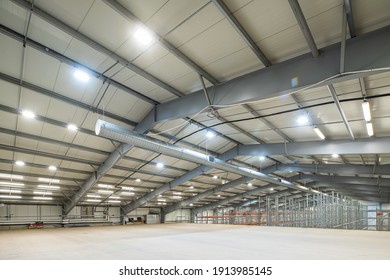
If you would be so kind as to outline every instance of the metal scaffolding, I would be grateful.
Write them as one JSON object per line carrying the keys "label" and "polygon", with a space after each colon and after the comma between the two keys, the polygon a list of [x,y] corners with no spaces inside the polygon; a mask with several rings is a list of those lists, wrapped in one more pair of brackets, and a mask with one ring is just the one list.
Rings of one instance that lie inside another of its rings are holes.
{"label": "metal scaffolding", "polygon": [[326,194],[318,192],[314,194],[306,194],[302,197],[297,198],[293,195],[274,195],[259,197],[257,204],[250,204],[250,206],[232,208],[232,207],[223,208],[219,207],[213,210],[213,214],[206,212],[197,214],[194,218],[195,223],[233,224],[291,227],[327,228],[340,229],[359,229],[382,230],[389,230],[389,214],[374,210],[370,210],[367,205],[362,204],[360,201],[348,198],[334,192]]}

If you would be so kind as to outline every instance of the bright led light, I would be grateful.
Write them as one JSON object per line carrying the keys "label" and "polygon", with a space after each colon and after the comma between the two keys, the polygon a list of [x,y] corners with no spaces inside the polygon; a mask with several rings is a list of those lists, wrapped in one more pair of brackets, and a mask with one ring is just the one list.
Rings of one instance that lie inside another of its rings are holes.
{"label": "bright led light", "polygon": [[214,180],[218,179],[218,177],[219,176],[215,175],[213,177]]}
{"label": "bright led light", "polygon": [[51,197],[33,197],[34,200],[53,200],[53,198]]}
{"label": "bright led light", "polygon": [[75,77],[79,80],[85,82],[89,81],[90,77],[87,73],[79,69],[74,72],[74,77]]}
{"label": "bright led light", "polygon": [[191,206],[193,206],[192,202],[190,205]]}
{"label": "bright led light", "polygon": [[248,187],[252,187],[254,185],[252,183],[248,183]]}
{"label": "bright led light", "polygon": [[26,164],[22,161],[16,161],[15,164],[19,166],[23,166]]}
{"label": "bright led light", "polygon": [[270,188],[270,191],[274,191],[274,188]]}
{"label": "bright led light", "polygon": [[174,195],[181,195],[181,192],[173,192]]}
{"label": "bright led light", "polygon": [[95,203],[101,202],[101,200],[95,199],[87,199],[84,201],[89,202],[97,202]]}
{"label": "bright led light", "polygon": [[194,186],[191,186],[188,188],[193,189],[194,189]]}
{"label": "bright led light", "polygon": [[332,154],[332,158],[339,158],[339,155],[337,154]]}
{"label": "bright led light", "polygon": [[141,183],[141,179],[137,178],[135,181],[139,183],[140,181]]}
{"label": "bright led light", "polygon": [[112,185],[106,184],[98,184],[98,187],[105,188],[113,189],[112,188],[114,187]]}
{"label": "bright led light", "polygon": [[143,44],[146,45],[148,45],[152,40],[153,39],[152,36],[149,31],[148,31],[144,28],[138,28],[134,34],[135,38]]}
{"label": "bright led light", "polygon": [[173,199],[181,199],[183,197],[181,196],[172,196]]}
{"label": "bright led light", "polygon": [[165,202],[167,200],[165,199],[158,199],[158,201]]}
{"label": "bright led light", "polygon": [[259,156],[259,160],[262,161],[263,161],[267,158],[264,156]]}
{"label": "bright led light", "polygon": [[124,190],[134,190],[134,188],[132,187],[121,187],[123,191]]}
{"label": "bright led light", "polygon": [[0,198],[8,199],[6,198],[13,199],[21,199],[22,197],[21,196],[9,195],[0,195]]}
{"label": "bright led light", "polygon": [[51,171],[56,171],[57,169],[57,167],[52,165],[47,168]]}
{"label": "bright led light", "polygon": [[78,127],[76,125],[72,124],[68,124],[67,128],[69,129],[67,130],[74,131],[78,130]]}
{"label": "bright led light", "polygon": [[22,183],[10,182],[0,181],[0,185],[5,186],[24,186],[24,184]]}
{"label": "bright led light", "polygon": [[210,139],[211,138],[215,137],[215,133],[213,131],[209,130],[208,130],[206,134],[206,137]]}
{"label": "bright led light", "polygon": [[371,122],[367,123],[366,124],[367,132],[370,137],[374,135],[373,126]]}
{"label": "bright led light", "polygon": [[221,197],[220,193],[218,196],[217,194],[217,197]]}
{"label": "bright led light", "polygon": [[108,194],[112,194],[113,192],[114,191],[104,190],[98,190],[98,193]]}
{"label": "bright led light", "polygon": [[7,193],[11,193],[9,194],[14,193],[21,193],[21,190],[14,190],[4,189],[0,189],[0,192]]}
{"label": "bright led light", "polygon": [[36,194],[43,195],[52,195],[52,192],[44,191],[35,191],[32,193]]}
{"label": "bright led light", "polygon": [[51,183],[60,183],[60,180],[58,179],[42,178],[38,178],[38,181],[42,182]]}
{"label": "bright led light", "polygon": [[24,110],[23,109],[22,114],[23,116],[27,118],[31,119],[35,118],[35,115],[32,111]]}
{"label": "bright led light", "polygon": [[101,198],[101,196],[96,194],[88,194],[85,196],[89,197],[94,198]]}
{"label": "bright led light", "polygon": [[0,178],[15,179],[19,180],[23,180],[24,178],[23,176],[19,175],[8,174],[4,173],[0,173]]}
{"label": "bright led light", "polygon": [[362,106],[364,117],[367,122],[370,122],[371,121],[371,117],[370,106],[368,101],[364,101],[362,104]]}
{"label": "bright led light", "polygon": [[36,187],[46,189],[60,189],[60,187],[59,186],[49,185],[39,185]]}
{"label": "bright led light", "polygon": [[314,127],[314,130],[316,134],[317,134],[320,139],[324,140],[325,138],[325,136],[324,135],[318,127]]}
{"label": "bright led light", "polygon": [[297,120],[298,124],[303,125],[307,124],[309,121],[308,117],[304,115],[299,117],[298,118]]}
{"label": "bright led light", "polygon": [[121,203],[121,201],[119,200],[108,200],[108,203]]}
{"label": "bright led light", "polygon": [[193,192],[193,196],[196,196],[198,194],[194,193]]}
{"label": "bright led light", "polygon": [[163,168],[164,166],[164,164],[160,162],[159,162],[156,164],[157,168]]}
{"label": "bright led light", "polygon": [[132,196],[136,193],[130,192],[121,192],[122,195],[128,196]]}
{"label": "bright led light", "polygon": [[114,199],[120,199],[120,196],[112,196],[109,198]]}

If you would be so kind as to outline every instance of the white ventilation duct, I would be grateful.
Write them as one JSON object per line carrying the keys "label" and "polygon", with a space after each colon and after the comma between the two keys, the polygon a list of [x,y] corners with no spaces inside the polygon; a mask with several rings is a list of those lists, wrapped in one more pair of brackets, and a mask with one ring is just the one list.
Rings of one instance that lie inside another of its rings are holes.
{"label": "white ventilation duct", "polygon": [[284,187],[295,189],[300,191],[313,192],[310,190],[299,186],[287,181],[271,177],[263,173],[246,168],[233,165],[212,156],[203,154],[198,152],[164,142],[138,133],[134,131],[130,131],[126,129],[102,120],[98,120],[95,127],[95,131],[96,135],[104,137],[113,140],[133,145],[142,148],[166,155],[192,162],[213,167],[214,168],[237,174]]}

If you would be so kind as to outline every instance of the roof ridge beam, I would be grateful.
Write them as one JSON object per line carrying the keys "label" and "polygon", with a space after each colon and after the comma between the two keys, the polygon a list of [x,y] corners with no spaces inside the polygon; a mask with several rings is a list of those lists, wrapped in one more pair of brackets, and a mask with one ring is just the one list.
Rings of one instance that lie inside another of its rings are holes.
{"label": "roof ridge beam", "polygon": [[[389,71],[390,63],[390,54],[388,50],[390,45],[390,25],[346,41],[346,73],[339,74],[340,58],[340,42],[321,49],[321,56],[317,59],[313,59],[311,54],[305,54],[253,72],[226,82],[226,83],[210,87],[208,91],[213,102],[214,109],[232,105],[241,104],[261,100],[295,92],[308,87],[314,88]],[[202,89],[183,97],[156,106],[153,122],[160,122],[196,114],[208,106],[207,101],[204,97],[204,91]],[[299,85],[292,85],[292,77],[299,77]]]}

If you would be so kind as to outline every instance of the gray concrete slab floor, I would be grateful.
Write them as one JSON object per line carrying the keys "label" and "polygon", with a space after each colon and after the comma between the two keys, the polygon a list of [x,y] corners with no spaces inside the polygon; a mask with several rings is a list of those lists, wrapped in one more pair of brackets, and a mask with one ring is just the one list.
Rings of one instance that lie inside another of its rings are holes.
{"label": "gray concrete slab floor", "polygon": [[383,259],[390,260],[390,232],[321,229],[224,225],[198,224],[159,224],[155,225],[137,225],[47,229],[19,230],[0,230],[0,260],[12,260],[16,259],[29,260],[126,260],[130,259],[145,260],[186,260],[190,259],[201,260],[207,259],[232,260],[257,259],[266,260],[330,260]]}

